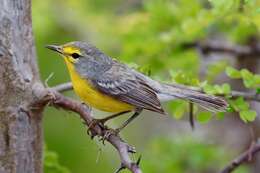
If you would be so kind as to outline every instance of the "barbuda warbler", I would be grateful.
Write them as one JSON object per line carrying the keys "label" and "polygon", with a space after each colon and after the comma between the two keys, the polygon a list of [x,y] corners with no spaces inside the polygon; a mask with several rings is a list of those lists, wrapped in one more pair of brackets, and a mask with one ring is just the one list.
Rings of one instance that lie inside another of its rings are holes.
{"label": "barbuda warbler", "polygon": [[202,107],[211,111],[225,111],[227,107],[226,101],[222,98],[206,94],[187,86],[172,84],[168,84],[156,81],[145,75],[111,58],[92,45],[84,42],[76,41],[61,45],[48,45],[46,47],[57,52],[62,55],[68,68],[74,90],[76,93],[86,104],[103,111],[116,113],[115,114],[103,119],[96,120],[96,122],[104,123],[108,120],[128,112],[134,112],[134,114],[121,125],[117,130],[119,131],[140,114],[144,109],[162,114],[166,114],[161,105],[161,102],[177,99],[183,99],[191,102],[196,103]]}

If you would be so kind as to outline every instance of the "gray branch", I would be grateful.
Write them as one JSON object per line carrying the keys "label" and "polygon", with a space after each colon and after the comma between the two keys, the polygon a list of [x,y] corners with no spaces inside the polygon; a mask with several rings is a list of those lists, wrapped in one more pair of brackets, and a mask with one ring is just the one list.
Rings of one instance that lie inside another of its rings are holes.
{"label": "gray branch", "polygon": [[222,171],[219,172],[222,173],[230,173],[240,166],[242,164],[250,161],[252,157],[253,156],[259,152],[260,150],[260,143],[257,143],[255,144],[246,151],[239,156],[228,164]]}
{"label": "gray branch", "polygon": [[212,52],[226,53],[234,55],[240,57],[251,57],[249,56],[255,57],[259,57],[260,55],[260,43],[252,41],[252,44],[244,45],[238,45],[234,44],[224,41],[207,40],[205,41],[200,41],[188,43],[183,44],[182,47],[186,49],[195,48],[196,48],[205,54]]}
{"label": "gray branch", "polygon": [[60,84],[59,85],[52,87],[52,89],[58,92],[62,92],[60,93],[64,92],[69,91],[73,89],[72,83],[70,82],[66,83]]}
{"label": "gray branch", "polygon": [[[85,123],[89,128],[91,135],[92,138],[96,136],[100,137],[111,144],[115,147],[120,157],[121,163],[119,171],[120,170],[126,168],[132,172],[133,173],[140,173],[142,172],[140,168],[139,167],[138,162],[133,162],[130,157],[130,153],[135,153],[135,149],[122,140],[122,138],[118,135],[111,129],[107,127],[100,124],[91,127],[91,123],[93,119],[90,108],[77,101],[73,100],[69,98],[65,97],[56,91],[52,89],[47,92],[40,91],[36,91],[34,92],[46,93],[42,95],[42,99],[41,99],[33,106],[39,107],[43,107],[46,105],[55,106],[53,107],[61,108],[68,111],[72,111],[78,113]],[[65,91],[67,87],[64,87],[65,85],[58,85],[62,87],[53,87],[56,89],[60,91]]]}

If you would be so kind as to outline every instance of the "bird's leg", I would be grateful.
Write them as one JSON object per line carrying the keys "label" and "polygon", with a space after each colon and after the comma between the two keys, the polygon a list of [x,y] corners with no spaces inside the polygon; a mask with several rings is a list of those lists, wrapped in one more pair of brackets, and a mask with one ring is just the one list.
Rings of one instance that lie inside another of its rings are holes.
{"label": "bird's leg", "polygon": [[123,114],[125,114],[130,112],[132,111],[122,111],[124,112],[120,112],[107,117],[102,119],[95,119],[95,120],[100,122],[104,124],[106,121],[113,119]]}
{"label": "bird's leg", "polygon": [[122,111],[124,112],[120,112],[107,117],[102,119],[93,119],[90,124],[88,128],[87,132],[89,135],[89,130],[93,127],[98,124],[100,124],[104,125],[106,121],[110,120],[119,116],[126,113],[130,112],[132,111]]}
{"label": "bird's leg", "polygon": [[123,129],[132,121],[142,112],[142,109],[138,108],[139,109],[136,109],[135,113],[129,118],[118,128],[114,130],[112,129],[110,129],[107,131],[106,132],[102,138],[101,141],[103,141],[103,144],[105,140],[108,139],[111,134],[115,134],[118,135],[122,129]]}
{"label": "bird's leg", "polygon": [[137,117],[139,116],[142,111],[142,109],[137,109],[133,115],[122,124],[119,128],[118,128],[114,130],[118,133],[123,129],[131,122]]}

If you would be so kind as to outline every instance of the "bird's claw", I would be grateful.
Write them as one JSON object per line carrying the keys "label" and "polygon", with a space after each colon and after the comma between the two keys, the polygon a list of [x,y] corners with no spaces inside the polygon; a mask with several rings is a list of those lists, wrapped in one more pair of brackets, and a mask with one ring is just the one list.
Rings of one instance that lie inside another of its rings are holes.
{"label": "bird's claw", "polygon": [[105,126],[103,121],[101,120],[103,119],[93,119],[90,123],[87,130],[87,134],[91,136],[92,140],[94,138],[92,137],[96,136],[91,133],[91,129],[97,125],[98,125],[102,128],[106,127]]}
{"label": "bird's claw", "polygon": [[115,130],[113,129],[108,129],[106,130],[105,131],[105,132],[103,136],[101,137],[100,142],[101,140],[103,144],[105,144],[105,140],[106,140],[112,135],[113,135],[117,136],[119,133],[116,128]]}
{"label": "bird's claw", "polygon": [[137,152],[136,151],[135,147],[131,147],[133,146],[128,145],[128,152],[133,154]]}

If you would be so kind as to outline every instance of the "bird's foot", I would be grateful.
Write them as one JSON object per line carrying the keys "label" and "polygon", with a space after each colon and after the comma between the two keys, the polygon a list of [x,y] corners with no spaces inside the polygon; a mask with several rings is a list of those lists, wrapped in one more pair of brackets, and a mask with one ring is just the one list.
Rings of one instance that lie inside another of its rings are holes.
{"label": "bird's foot", "polygon": [[118,129],[110,129],[106,130],[104,134],[101,139],[101,140],[103,143],[103,145],[105,140],[106,140],[112,135],[118,136],[120,132],[122,129],[120,128],[116,128]]}
{"label": "bird's foot", "polygon": [[108,130],[105,130],[104,134],[100,139],[100,141],[102,141],[103,145],[107,139],[108,140],[111,135],[119,136],[117,135],[119,135],[119,131],[116,130],[118,129],[107,129]]}
{"label": "bird's foot", "polygon": [[90,123],[87,130],[87,134],[92,136],[91,133],[91,129],[97,125],[98,125],[102,128],[105,128],[105,125],[104,125],[106,121],[103,120],[105,119],[93,119]]}

